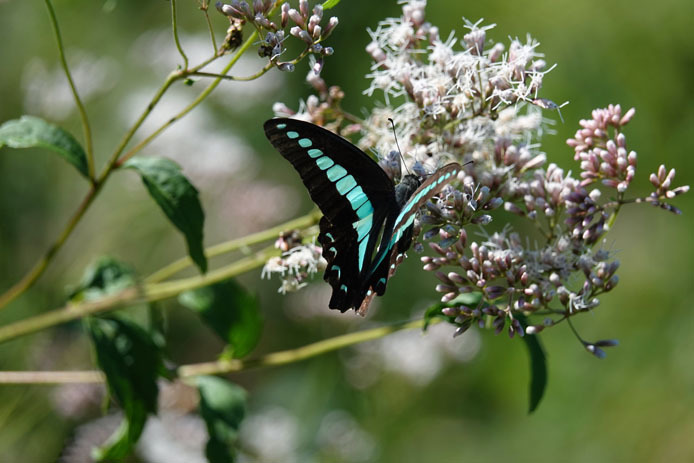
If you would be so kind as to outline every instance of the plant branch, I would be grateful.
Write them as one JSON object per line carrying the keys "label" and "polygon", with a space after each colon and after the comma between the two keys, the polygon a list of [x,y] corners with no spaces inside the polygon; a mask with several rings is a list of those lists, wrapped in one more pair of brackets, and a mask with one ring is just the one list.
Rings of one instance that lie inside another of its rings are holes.
{"label": "plant branch", "polygon": [[[399,322],[376,328],[349,333],[320,341],[293,349],[275,352],[261,356],[244,360],[238,359],[221,360],[180,366],[177,370],[177,377],[182,378],[188,378],[201,375],[220,374],[242,371],[254,368],[259,368],[290,364],[314,357],[352,345],[384,337],[398,331],[421,328],[425,325],[424,318],[415,320]],[[104,381],[104,375],[99,371],[8,371],[0,373],[0,384],[54,384],[77,383],[99,383]],[[430,325],[441,322],[440,318],[429,321]]]}
{"label": "plant branch", "polygon": [[92,371],[0,371],[0,384],[42,384],[46,385],[63,384],[96,383],[103,383],[105,379],[103,372],[94,370]]}
{"label": "plant branch", "polygon": [[206,274],[157,284],[147,284],[137,287],[129,288],[119,293],[96,300],[76,303],[70,303],[63,307],[0,327],[0,343],[57,325],[87,316],[110,311],[121,307],[140,303],[155,302],[173,297],[185,291],[202,287],[245,273],[262,265],[271,257],[280,253],[273,247],[268,247],[251,256],[243,258],[227,266],[211,271]]}
{"label": "plant branch", "polygon": [[[281,224],[269,229],[212,246],[205,249],[205,254],[208,258],[231,252],[235,250],[276,238],[283,231],[295,229],[301,229],[312,226],[317,223],[321,216],[320,211],[314,210],[313,212],[293,220]],[[180,271],[194,264],[188,255],[160,269],[153,273],[145,279],[145,283],[156,283],[165,280]]]}
{"label": "plant branch", "polygon": [[[412,321],[400,322],[372,329],[350,333],[319,341],[315,343],[293,349],[271,353],[263,356],[245,360],[235,359],[227,359],[215,361],[181,366],[177,370],[179,378],[184,378],[201,375],[222,374],[256,368],[281,365],[297,362],[303,360],[345,347],[363,342],[380,338],[401,330],[420,328],[424,326],[425,321],[423,318]],[[441,320],[433,319],[430,324],[437,323]]]}
{"label": "plant branch", "polygon": [[82,125],[86,148],[88,172],[90,180],[93,184],[95,180],[94,158],[93,145],[91,130],[86,110],[80,98],[66,60],[64,49],[60,33],[59,26],[55,11],[50,0],[44,0],[47,8],[55,35],[60,61],[67,79],[77,107],[79,112]]}
{"label": "plant branch", "polygon": [[103,182],[109,176],[119,157],[138,129],[153,110],[156,105],[168,89],[178,78],[180,72],[172,72],[167,77],[165,81],[157,91],[152,99],[145,109],[123,137],[111,156],[111,157],[106,168],[99,178],[99,182]]}
{"label": "plant branch", "polygon": [[[118,160],[115,167],[118,167],[138,152],[169,127],[186,115],[206,98],[219,84],[223,80],[219,76],[211,83],[186,107],[163,124],[151,134],[131,149]],[[223,75],[227,73],[256,40],[258,36],[258,32],[253,32],[237,51],[230,61],[220,73]],[[179,78],[187,73],[180,72],[176,74]]]}

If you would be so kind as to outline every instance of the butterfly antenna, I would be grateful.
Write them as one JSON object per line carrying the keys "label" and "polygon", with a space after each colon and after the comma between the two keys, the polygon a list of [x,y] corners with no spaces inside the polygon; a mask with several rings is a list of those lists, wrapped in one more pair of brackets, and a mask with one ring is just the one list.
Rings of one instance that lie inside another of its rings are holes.
{"label": "butterfly antenna", "polygon": [[392,118],[388,118],[388,120],[391,124],[396,144],[397,148],[398,148],[398,152],[402,161],[402,163],[409,175],[410,174],[411,176],[411,173],[407,167],[406,163],[403,156],[398,143],[397,136],[393,119]]}

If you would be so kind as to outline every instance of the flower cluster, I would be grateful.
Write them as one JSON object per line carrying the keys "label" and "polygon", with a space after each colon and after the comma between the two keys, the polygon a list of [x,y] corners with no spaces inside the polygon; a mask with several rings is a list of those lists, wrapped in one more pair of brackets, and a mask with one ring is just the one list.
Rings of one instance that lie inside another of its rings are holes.
{"label": "flower cluster", "polygon": [[[309,53],[316,57],[313,70],[317,75],[321,70],[323,57],[333,54],[333,48],[324,46],[320,43],[328,37],[337,25],[339,20],[335,17],[328,18],[327,24],[322,26],[323,14],[323,6],[317,3],[311,11],[307,0],[300,0],[298,10],[290,7],[289,3],[282,3],[279,21],[271,19],[275,4],[274,0],[253,0],[251,4],[243,0],[232,0],[227,4],[217,2],[216,7],[220,12],[228,17],[231,24],[221,51],[226,52],[239,46],[242,40],[242,29],[247,22],[254,27],[262,38],[258,52],[260,56],[269,58],[271,64],[283,71],[293,71],[297,62]],[[304,42],[307,47],[296,59],[280,61],[280,56],[286,52],[285,40],[291,36]]]}
{"label": "flower cluster", "polygon": [[283,294],[300,289],[306,285],[306,280],[311,279],[316,272],[325,270],[326,263],[321,254],[322,248],[314,244],[303,245],[299,231],[293,230],[282,233],[274,246],[282,251],[282,255],[269,259],[262,270],[261,278],[271,278],[273,274],[279,274],[282,283],[278,291]]}
{"label": "flower cluster", "polygon": [[[657,190],[646,198],[626,198],[626,193],[636,173],[636,152],[628,150],[623,130],[636,113],[632,108],[623,114],[619,104],[596,110],[568,143],[580,164],[577,177],[547,160],[538,143],[548,124],[541,111],[557,109],[558,105],[538,95],[548,68],[533,39],[514,40],[508,45],[487,42],[487,32],[493,27],[465,21],[468,32],[458,41],[453,35],[442,41],[437,28],[425,21],[425,1],[411,0],[404,4],[402,17],[384,20],[373,33],[367,51],[373,59],[368,96],[382,90],[386,102],[363,121],[340,110],[341,89],[309,78],[318,94],[309,98],[296,113],[280,103],[273,108],[284,115],[304,119],[346,135],[360,131],[359,147],[390,154],[393,144],[388,117],[395,119],[405,163],[416,172],[430,173],[451,159],[465,165],[463,173],[423,208],[415,225],[415,235],[428,242],[436,255],[422,257],[425,270],[433,272],[440,282],[435,289],[442,294],[443,314],[462,333],[474,324],[494,329],[498,333],[507,328],[510,336],[539,332],[553,326],[570,318],[600,305],[599,296],[617,287],[619,262],[600,245],[622,205],[646,201],[677,213],[677,209],[664,202],[689,190],[687,186],[673,187],[674,172],[662,167],[649,178]],[[503,210],[529,222],[538,232],[524,237],[510,225],[494,232],[485,231],[495,213]],[[394,180],[400,176],[400,165],[396,155],[386,154],[379,163]],[[598,357],[605,355],[601,347],[615,346],[614,340],[587,342],[576,333],[587,350]],[[464,226],[479,226],[481,239],[471,240]]]}

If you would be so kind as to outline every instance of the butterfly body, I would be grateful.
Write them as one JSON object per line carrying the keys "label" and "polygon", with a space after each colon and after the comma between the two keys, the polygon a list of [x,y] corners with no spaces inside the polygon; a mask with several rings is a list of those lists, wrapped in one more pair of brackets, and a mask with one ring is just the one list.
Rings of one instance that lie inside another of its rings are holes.
{"label": "butterfly body", "polygon": [[404,253],[411,246],[415,213],[461,171],[461,165],[454,163],[445,166],[422,182],[416,175],[406,175],[397,186],[392,181],[374,160],[346,140],[318,126],[298,120],[281,118],[268,120],[264,126],[266,135],[275,148],[290,162],[300,175],[312,199],[323,212],[318,240],[323,249],[323,256],[327,262],[324,278],[334,288],[329,307],[343,311],[353,308],[364,316],[372,297],[384,294],[387,282]]}

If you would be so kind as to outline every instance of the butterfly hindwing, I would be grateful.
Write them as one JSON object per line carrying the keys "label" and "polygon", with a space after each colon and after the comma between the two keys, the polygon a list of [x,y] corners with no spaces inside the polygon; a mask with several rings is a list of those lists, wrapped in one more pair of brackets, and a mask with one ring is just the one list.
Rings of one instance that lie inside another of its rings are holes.
{"label": "butterfly hindwing", "polygon": [[463,168],[457,163],[451,163],[438,170],[430,176],[413,192],[402,206],[394,220],[394,224],[391,232],[383,238],[377,254],[372,265],[372,270],[366,279],[365,297],[358,311],[361,315],[365,313],[374,294],[381,295],[385,292],[388,279],[392,276],[412,242],[415,215],[430,199],[438,194]]}

